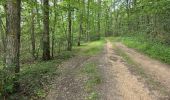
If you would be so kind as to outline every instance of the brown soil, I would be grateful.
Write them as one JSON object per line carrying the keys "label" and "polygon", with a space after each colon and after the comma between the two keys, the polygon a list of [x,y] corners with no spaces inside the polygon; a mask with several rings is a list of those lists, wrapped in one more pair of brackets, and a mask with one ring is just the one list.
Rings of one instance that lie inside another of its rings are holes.
{"label": "brown soil", "polygon": [[98,63],[99,56],[84,57],[80,56],[75,56],[77,57],[72,58],[66,62],[65,62],[60,66],[59,70],[61,71],[62,75],[60,77],[53,81],[52,86],[52,88],[48,94],[46,98],[46,100],[86,100],[86,99],[89,95],[85,89],[85,85],[88,79],[88,77],[86,75],[82,74],[83,68],[87,63],[93,62]]}
{"label": "brown soil", "polygon": [[[52,87],[51,91],[49,92],[47,97],[46,100],[87,100],[84,98],[86,98],[88,94],[84,89],[84,85],[87,80],[87,77],[79,74],[81,73],[78,73],[83,69],[83,65],[90,62],[97,62],[98,64],[98,68],[101,74],[102,79],[102,83],[98,86],[96,88],[100,95],[100,100],[158,100],[158,96],[153,95],[150,90],[140,78],[136,75],[131,73],[126,63],[121,56],[120,56],[115,52],[111,43],[111,42],[107,41],[105,48],[101,54],[93,57],[83,57],[77,56],[69,60],[61,65],[59,69],[61,71],[62,75],[58,78],[55,80],[53,80]],[[123,50],[123,52],[127,53],[130,58],[141,65],[145,70],[147,73],[151,74],[154,78],[158,80],[164,85],[168,88],[170,88],[170,74],[170,70],[168,67],[168,65],[160,63],[160,62],[147,57],[139,53],[138,53],[134,50],[128,48],[122,44],[120,43],[116,43],[117,47]]]}
{"label": "brown soil", "polygon": [[135,50],[128,48],[124,45],[120,43],[118,43],[116,44],[118,48],[120,48],[133,60],[137,63],[141,65],[140,66],[144,69],[145,69],[146,72],[152,75],[152,77],[153,77],[165,86],[170,90],[170,65],[164,64],[159,61],[155,60],[135,51]]}
{"label": "brown soil", "polygon": [[52,86],[52,88],[48,94],[46,98],[46,100],[84,100],[84,98],[85,98],[87,94],[85,92],[83,88],[85,77],[81,77],[78,73],[81,69],[84,62],[85,62],[90,58],[86,57],[75,57],[71,59],[66,62],[65,62],[60,66],[59,70],[61,71],[62,75],[60,77],[53,81]]}
{"label": "brown soil", "polygon": [[160,83],[161,83],[161,85],[165,87],[167,92],[168,90],[170,94],[170,65],[164,64],[159,61],[156,60],[148,57],[149,56],[144,55],[140,53],[139,53],[133,49],[127,47],[121,43],[116,43],[116,47],[119,48],[125,52],[130,58],[131,59],[136,63],[139,64],[139,68],[140,66],[143,70],[144,68],[145,73],[149,74],[152,78]]}
{"label": "brown soil", "polygon": [[101,62],[104,62],[105,60],[105,64],[104,65],[100,67],[102,71],[104,79],[103,86],[101,87],[102,93],[102,100],[155,100],[155,97],[151,95],[149,90],[145,87],[144,88],[144,83],[138,81],[138,80],[137,76],[131,74],[131,73],[128,69],[128,68],[124,63],[122,59],[122,57],[118,56],[114,51],[111,43],[108,41],[105,48],[105,52],[103,56],[103,58],[101,58]]}

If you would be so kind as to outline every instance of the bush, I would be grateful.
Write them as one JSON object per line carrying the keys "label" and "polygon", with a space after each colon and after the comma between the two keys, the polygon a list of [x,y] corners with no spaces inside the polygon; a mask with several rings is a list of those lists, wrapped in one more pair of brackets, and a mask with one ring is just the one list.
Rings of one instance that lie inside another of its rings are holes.
{"label": "bush", "polygon": [[14,83],[15,75],[13,74],[8,74],[12,72],[9,71],[4,69],[1,69],[0,72],[0,98],[2,98],[4,96],[8,96],[8,95],[13,93],[14,91]]}

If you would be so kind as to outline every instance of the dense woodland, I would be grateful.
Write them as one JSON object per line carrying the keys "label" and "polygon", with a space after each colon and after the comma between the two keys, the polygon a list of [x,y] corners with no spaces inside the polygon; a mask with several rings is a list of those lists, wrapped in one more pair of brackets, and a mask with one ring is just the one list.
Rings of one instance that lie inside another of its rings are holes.
{"label": "dense woodland", "polygon": [[[137,39],[141,39],[141,41],[150,41],[158,43],[166,46],[170,46],[170,0],[0,0],[0,70],[0,96],[7,97],[12,94],[23,91],[21,87],[26,85],[20,83],[21,79],[21,75],[25,69],[24,65],[25,66],[36,61],[41,62],[48,61],[54,59],[58,59],[57,57],[65,54],[65,52],[74,50],[77,46],[81,46],[81,44],[91,41],[98,40],[102,39],[103,37],[114,36],[123,36],[132,37]],[[162,57],[161,61],[162,60],[168,63],[170,58],[164,60]]]}

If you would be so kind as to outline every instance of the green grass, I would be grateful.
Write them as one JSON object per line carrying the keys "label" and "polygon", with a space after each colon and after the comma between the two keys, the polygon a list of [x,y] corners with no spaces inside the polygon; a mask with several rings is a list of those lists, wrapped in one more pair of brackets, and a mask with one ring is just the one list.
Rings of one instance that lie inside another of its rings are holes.
{"label": "green grass", "polygon": [[[87,100],[97,100],[99,99],[99,95],[97,91],[96,90],[97,84],[98,86],[101,82],[101,77],[99,71],[97,67],[97,62],[90,61],[86,63],[85,63],[81,73],[82,74],[85,76],[87,76],[87,79],[84,85],[84,89],[88,94],[88,96],[84,99]],[[103,39],[100,40],[82,44],[80,47],[76,47],[75,49],[75,53],[77,53],[77,55],[86,56],[91,56],[89,57],[94,56],[100,54],[103,50],[105,42],[105,40]]]}
{"label": "green grass", "polygon": [[97,68],[97,65],[96,64],[91,62],[92,63],[88,63],[84,66],[83,73],[85,73],[88,77],[88,79],[85,85],[85,91],[89,93],[88,97],[86,97],[86,100],[98,100],[99,96],[97,92],[95,91],[95,87],[99,84],[101,83],[101,77]]}
{"label": "green grass", "polygon": [[[86,82],[85,83],[84,88],[87,93],[88,93],[88,96],[84,99],[89,100],[97,100],[99,99],[99,95],[97,91],[96,90],[97,84],[98,86],[101,82],[101,77],[99,71],[97,67],[97,62],[89,61],[89,62],[85,64],[83,68],[81,73],[88,78]],[[76,47],[75,50],[75,51],[78,55],[85,56],[94,56],[99,54],[103,51],[104,45],[106,41],[103,39],[100,40],[82,44],[80,47]]]}
{"label": "green grass", "polygon": [[153,58],[157,59],[163,62],[170,64],[170,46],[160,43],[161,42],[150,41],[140,37],[141,38],[135,37],[117,37],[119,38],[114,38],[115,41],[120,41],[124,43],[126,45],[131,48],[133,48],[139,51],[148,55]]}
{"label": "green grass", "polygon": [[[1,86],[1,81],[0,84],[0,94],[6,94],[6,97],[8,97],[8,99],[13,100],[17,99],[18,100],[27,100],[31,98],[32,99],[36,100],[42,98],[44,98],[46,95],[48,88],[50,88],[50,86],[49,86],[52,80],[54,80],[54,78],[59,76],[60,75],[60,71],[58,69],[58,65],[63,61],[73,56],[74,56],[73,52],[62,52],[58,57],[53,60],[48,61],[46,62],[40,61],[36,61],[32,63],[28,63],[21,65],[21,70],[20,74],[19,81],[21,85],[21,92],[14,94],[11,92],[13,88],[12,80],[14,76],[9,76],[5,74],[0,75],[0,78],[4,78],[1,76],[5,75],[9,82],[8,82],[9,84],[2,85],[4,86],[2,90]],[[2,69],[1,71],[3,71]],[[10,81],[9,79],[10,77]],[[1,96],[0,98],[1,100]]]}
{"label": "green grass", "polygon": [[57,70],[59,62],[61,61],[55,60],[50,60],[52,61],[44,62],[36,62],[33,64],[29,64],[23,65],[23,69],[22,69],[19,77],[19,81],[21,86],[21,92],[17,93],[18,94],[13,94],[12,90],[13,90],[12,78],[13,76],[6,74],[7,84],[2,85],[4,86],[2,90],[0,92],[5,93],[9,100],[13,100],[15,99],[20,100],[31,99],[29,98],[35,99],[42,98],[46,96],[46,89],[45,87],[49,85],[51,80],[53,80],[53,78],[58,76],[59,75],[60,75],[59,71]]}
{"label": "green grass", "polygon": [[42,98],[40,97],[45,97],[45,91],[44,86],[48,85],[53,78],[54,76],[58,76],[60,74],[58,70],[57,71],[58,65],[60,62],[60,60],[50,60],[52,61],[44,62],[39,62],[35,64],[27,65],[25,65],[25,69],[21,72],[20,82],[25,90],[23,90],[31,96],[33,96],[32,98],[38,97]]}
{"label": "green grass", "polygon": [[162,85],[161,84],[161,83],[156,80],[153,79],[151,75],[146,73],[144,69],[142,67],[141,68],[139,64],[135,62],[126,54],[120,49],[116,49],[117,54],[118,54],[123,57],[125,61],[126,61],[128,65],[127,65],[130,71],[134,74],[138,75],[143,78],[147,85],[151,90],[156,90],[158,91],[162,94],[167,96],[169,94],[167,88]]}
{"label": "green grass", "polygon": [[[99,41],[96,41],[88,43],[86,43],[79,47],[74,48],[72,52],[64,51],[59,54],[56,59],[47,62],[39,61],[41,60],[32,62],[24,63],[21,66],[21,70],[20,74],[19,81],[21,85],[21,92],[17,93],[18,94],[13,94],[12,90],[13,88],[13,79],[14,75],[8,75],[7,73],[5,74],[0,73],[0,79],[4,80],[4,78],[3,76],[5,75],[7,79],[9,84],[4,84],[3,81],[0,81],[0,96],[4,94],[10,99],[24,100],[32,98],[33,99],[37,99],[45,97],[46,95],[47,89],[48,91],[47,87],[49,87],[50,81],[53,80],[54,77],[58,77],[60,75],[60,71],[58,70],[58,66],[62,61],[74,56],[76,54],[84,56],[91,56],[99,54],[103,49],[103,48],[105,41],[103,40]],[[85,73],[90,73],[92,73],[87,75],[91,78],[87,81],[86,87],[89,88],[90,95],[89,93],[89,100],[95,100],[94,98],[98,97],[97,96],[97,94],[92,88],[100,80],[98,76],[97,71],[93,65],[92,64],[91,70],[89,67],[85,67]],[[86,66],[91,66],[91,64],[86,64],[88,65]],[[89,72],[88,71],[88,69],[91,71],[93,72]],[[90,92],[90,89],[92,89],[92,90]],[[2,70],[0,70],[0,71],[4,71]]]}
{"label": "green grass", "polygon": [[91,42],[89,43],[85,43],[80,46],[81,47],[77,47],[75,48],[75,52],[76,52],[81,55],[86,56],[91,56],[96,55],[100,53],[102,53],[100,52],[104,49],[103,48],[105,41],[103,38],[102,40],[98,41]]}

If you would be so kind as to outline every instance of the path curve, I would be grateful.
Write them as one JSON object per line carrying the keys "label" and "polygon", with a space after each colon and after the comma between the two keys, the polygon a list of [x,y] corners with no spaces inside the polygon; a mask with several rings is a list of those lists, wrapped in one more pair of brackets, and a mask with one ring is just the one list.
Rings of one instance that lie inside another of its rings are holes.
{"label": "path curve", "polygon": [[128,67],[124,63],[121,57],[116,54],[113,49],[111,42],[107,41],[107,43],[105,47],[105,54],[103,57],[102,61],[105,61],[103,60],[104,58],[107,64],[108,62],[107,66],[101,66],[101,69],[103,73],[105,79],[104,80],[104,85],[102,89],[106,91],[104,91],[105,99],[102,100],[156,100],[156,98],[150,94],[150,93],[149,89],[144,86],[144,83],[138,81],[138,80],[137,76],[133,75],[128,69]]}
{"label": "path curve", "polygon": [[141,67],[148,73],[152,75],[153,78],[154,76],[154,79],[158,80],[158,81],[168,88],[169,92],[170,90],[170,65],[164,64],[159,61],[155,60],[144,55],[140,53],[139,53],[132,49],[127,47],[121,43],[116,43],[116,46],[122,50],[134,61],[139,64],[140,64],[140,68]]}

